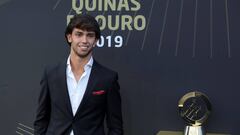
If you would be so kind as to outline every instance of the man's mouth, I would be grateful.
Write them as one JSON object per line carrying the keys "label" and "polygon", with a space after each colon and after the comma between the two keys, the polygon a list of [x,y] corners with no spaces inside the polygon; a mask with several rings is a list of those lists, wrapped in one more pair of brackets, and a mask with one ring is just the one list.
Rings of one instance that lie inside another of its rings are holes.
{"label": "man's mouth", "polygon": [[77,46],[80,47],[82,49],[88,49],[89,47],[90,46],[82,45]]}

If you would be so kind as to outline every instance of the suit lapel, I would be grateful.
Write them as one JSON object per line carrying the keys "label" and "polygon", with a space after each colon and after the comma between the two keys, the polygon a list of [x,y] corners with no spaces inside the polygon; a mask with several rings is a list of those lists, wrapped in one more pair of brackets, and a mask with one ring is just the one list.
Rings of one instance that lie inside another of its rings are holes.
{"label": "suit lapel", "polygon": [[73,117],[72,109],[70,101],[70,97],[69,97],[67,85],[66,74],[66,61],[65,61],[63,62],[62,62],[58,70],[57,75],[58,80],[56,80],[60,83],[58,83],[59,87],[59,95],[60,95],[62,100],[58,101],[62,103],[60,104],[64,106],[63,108],[68,108],[63,111],[67,111],[67,114],[70,114],[71,117]]}
{"label": "suit lapel", "polygon": [[91,94],[91,92],[98,81],[98,77],[99,77],[98,73],[99,69],[99,64],[94,60],[93,64],[89,78],[87,85],[86,90],[84,94],[83,98],[79,106],[75,116],[81,111],[81,109],[87,101],[89,97]]}

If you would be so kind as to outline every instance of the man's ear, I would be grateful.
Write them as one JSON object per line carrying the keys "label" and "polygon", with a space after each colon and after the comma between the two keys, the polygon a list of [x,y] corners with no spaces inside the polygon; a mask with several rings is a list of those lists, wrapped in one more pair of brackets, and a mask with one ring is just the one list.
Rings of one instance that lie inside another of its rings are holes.
{"label": "man's ear", "polygon": [[94,47],[95,47],[99,39],[97,39],[96,37],[95,42],[93,46]]}
{"label": "man's ear", "polygon": [[68,42],[71,43],[72,41],[72,39],[71,34],[68,34],[67,37]]}

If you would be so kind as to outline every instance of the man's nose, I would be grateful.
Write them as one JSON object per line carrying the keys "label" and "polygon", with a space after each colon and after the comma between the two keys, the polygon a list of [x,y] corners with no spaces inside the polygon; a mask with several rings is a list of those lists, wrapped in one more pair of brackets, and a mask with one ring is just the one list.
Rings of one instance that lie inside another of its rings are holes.
{"label": "man's nose", "polygon": [[88,36],[84,35],[82,37],[82,42],[85,42],[83,43],[87,42],[87,37]]}

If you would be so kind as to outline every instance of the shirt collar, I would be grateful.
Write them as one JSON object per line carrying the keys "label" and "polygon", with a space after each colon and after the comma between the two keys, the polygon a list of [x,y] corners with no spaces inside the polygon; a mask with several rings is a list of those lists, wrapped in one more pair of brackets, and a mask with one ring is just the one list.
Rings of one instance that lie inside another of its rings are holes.
{"label": "shirt collar", "polygon": [[[87,69],[92,67],[93,63],[93,57],[91,56],[90,60],[88,62],[84,67],[85,72]],[[71,72],[71,68],[70,59],[70,55],[67,60],[67,63],[68,73]]]}

